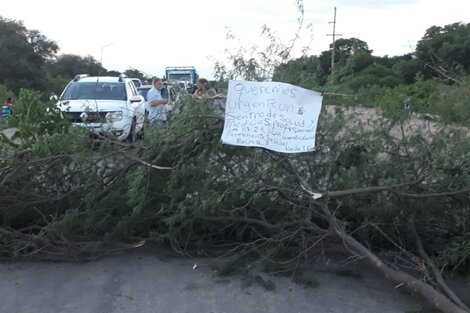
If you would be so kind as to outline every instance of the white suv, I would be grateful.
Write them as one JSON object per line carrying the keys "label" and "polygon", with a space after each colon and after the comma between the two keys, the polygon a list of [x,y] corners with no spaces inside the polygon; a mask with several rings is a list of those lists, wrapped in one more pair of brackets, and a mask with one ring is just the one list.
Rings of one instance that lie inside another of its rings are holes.
{"label": "white suv", "polygon": [[67,86],[64,90],[59,99],[59,105],[62,112],[71,119],[73,124],[89,128],[94,133],[105,135],[112,135],[119,140],[127,140],[134,142],[143,131],[145,119],[145,99],[138,92],[133,82],[124,75],[117,77],[90,77],[82,74],[75,77]]}

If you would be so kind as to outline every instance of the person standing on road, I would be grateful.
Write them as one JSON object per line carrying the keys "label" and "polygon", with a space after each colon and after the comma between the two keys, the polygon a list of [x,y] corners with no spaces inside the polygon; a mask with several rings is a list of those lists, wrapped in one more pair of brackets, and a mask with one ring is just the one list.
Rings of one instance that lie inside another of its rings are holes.
{"label": "person standing on road", "polygon": [[223,113],[225,109],[225,101],[226,97],[217,94],[216,90],[211,87],[207,79],[202,78],[197,81],[197,88],[195,92],[190,96],[198,103],[206,102],[211,103]]}
{"label": "person standing on road", "polygon": [[156,77],[153,81],[153,86],[147,94],[147,103],[148,119],[150,123],[164,123],[167,121],[166,106],[168,102],[168,98],[165,99],[162,94],[163,86],[163,81]]}
{"label": "person standing on road", "polygon": [[408,97],[404,100],[404,107],[405,111],[409,114],[411,113],[411,99],[412,98]]}
{"label": "person standing on road", "polygon": [[197,98],[212,98],[216,96],[216,91],[210,87],[210,85],[207,79],[202,78],[198,80],[197,84],[197,88],[193,95]]}
{"label": "person standing on road", "polygon": [[15,103],[15,101],[12,97],[8,97],[5,102],[2,108],[2,118],[5,118],[11,115],[12,107]]}

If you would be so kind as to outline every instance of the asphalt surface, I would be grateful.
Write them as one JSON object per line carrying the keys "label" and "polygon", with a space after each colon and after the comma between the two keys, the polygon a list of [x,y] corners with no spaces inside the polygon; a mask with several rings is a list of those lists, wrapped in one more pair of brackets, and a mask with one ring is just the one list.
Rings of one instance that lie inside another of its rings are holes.
{"label": "asphalt surface", "polygon": [[54,313],[58,312],[77,313],[217,313],[255,313],[259,312],[288,313],[310,312],[317,313],[401,313],[416,310],[421,306],[411,297],[399,292],[379,275],[372,272],[361,272],[361,277],[340,276],[336,273],[323,271],[314,274],[319,283],[317,287],[311,288],[292,282],[290,278],[282,277],[269,277],[275,284],[275,290],[269,291],[259,285],[244,288],[239,277],[224,281],[214,270],[210,259],[191,259],[163,256],[156,252],[140,251],[85,263],[60,263],[34,262],[0,263],[0,313]]}

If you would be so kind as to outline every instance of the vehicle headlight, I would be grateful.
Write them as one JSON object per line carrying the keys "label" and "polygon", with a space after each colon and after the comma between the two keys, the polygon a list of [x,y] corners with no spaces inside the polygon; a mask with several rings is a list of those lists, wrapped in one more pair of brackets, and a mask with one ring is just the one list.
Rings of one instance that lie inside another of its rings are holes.
{"label": "vehicle headlight", "polygon": [[123,116],[123,112],[121,111],[117,111],[113,112],[110,112],[106,114],[106,121],[109,122],[118,121],[122,120]]}

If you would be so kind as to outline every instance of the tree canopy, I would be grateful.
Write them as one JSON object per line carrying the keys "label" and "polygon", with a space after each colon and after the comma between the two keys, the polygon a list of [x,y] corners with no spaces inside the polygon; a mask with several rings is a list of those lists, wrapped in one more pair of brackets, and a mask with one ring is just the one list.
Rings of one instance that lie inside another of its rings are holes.
{"label": "tree canopy", "polygon": [[442,71],[454,71],[470,73],[470,24],[458,23],[454,23],[443,27],[435,26],[428,28],[424,36],[418,43],[416,49],[416,55],[425,65],[426,69],[425,74],[427,78],[437,75],[442,76]]}
{"label": "tree canopy", "polygon": [[311,88],[326,87],[330,84],[344,87],[356,92],[362,87],[374,85],[392,87],[402,84],[406,85],[415,83],[420,77],[426,79],[439,79],[445,82],[452,82],[453,75],[458,74],[466,75],[470,73],[470,24],[454,23],[443,27],[435,26],[429,28],[418,43],[415,52],[399,56],[374,56],[367,43],[357,38],[342,38],[337,40],[335,44],[335,73],[331,74],[332,44],[328,50],[321,52],[319,56],[305,56],[290,61],[276,68],[273,79]]}
{"label": "tree canopy", "polygon": [[61,76],[65,78],[73,78],[75,75],[85,73],[94,76],[101,74],[106,73],[106,69],[104,69],[100,63],[93,57],[89,55],[83,57],[78,55],[70,54],[63,54],[48,62],[46,69],[49,74],[56,76]]}
{"label": "tree canopy", "polygon": [[38,31],[34,30],[28,30],[21,22],[0,17],[0,84],[4,84],[17,93],[20,88],[32,88],[41,90],[46,88],[43,72],[44,66],[46,62],[52,59],[59,48],[55,42],[47,38]]}
{"label": "tree canopy", "polygon": [[[100,75],[118,75],[122,72],[114,71],[108,71],[100,62],[90,55],[83,56],[72,54],[58,54],[59,48],[58,44],[36,30],[30,30],[25,27],[23,22],[4,18],[0,16],[0,84],[17,94],[22,88],[33,89],[43,92],[52,93],[60,93],[68,82],[77,74],[87,74],[95,76]],[[143,73],[136,69],[130,69],[125,72],[129,77],[135,77],[142,78],[147,77]]]}

